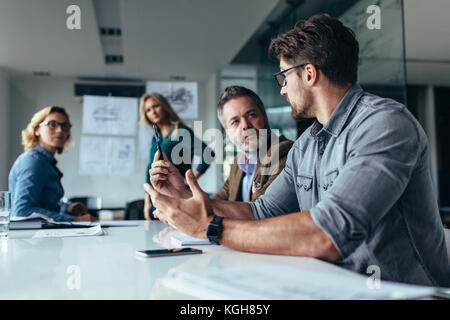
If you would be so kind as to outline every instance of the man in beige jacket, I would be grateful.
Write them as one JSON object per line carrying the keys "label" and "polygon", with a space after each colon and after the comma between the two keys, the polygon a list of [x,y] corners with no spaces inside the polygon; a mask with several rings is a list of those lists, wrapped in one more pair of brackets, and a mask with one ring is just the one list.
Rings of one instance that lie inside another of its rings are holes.
{"label": "man in beige jacket", "polygon": [[[271,131],[264,106],[258,95],[251,90],[240,86],[232,86],[225,89],[218,104],[218,117],[227,135],[240,151],[232,163],[229,176],[217,193],[210,198],[215,199],[237,201],[254,201],[265,192],[267,188],[283,169],[285,165],[287,155],[293,143],[283,136],[278,136]],[[168,163],[164,165],[164,161],[155,161],[150,172],[151,182],[165,179],[165,169],[172,173],[175,168]],[[178,174],[180,188],[184,188],[184,178]]]}

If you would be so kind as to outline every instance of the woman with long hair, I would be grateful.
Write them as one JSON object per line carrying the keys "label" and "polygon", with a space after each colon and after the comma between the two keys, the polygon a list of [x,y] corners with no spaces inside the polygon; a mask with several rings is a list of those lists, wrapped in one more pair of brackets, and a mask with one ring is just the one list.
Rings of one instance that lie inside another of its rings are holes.
{"label": "woman with long hair", "polygon": [[[206,144],[202,142],[194,143],[196,139],[193,130],[184,124],[169,103],[165,97],[158,93],[151,93],[142,95],[140,102],[140,119],[141,123],[152,127],[155,123],[161,134],[161,150],[166,154],[167,158],[179,171],[183,176],[188,169],[193,169],[196,178],[200,177],[208,168],[209,164],[205,162],[203,155],[206,148]],[[152,140],[152,144],[150,152],[150,159],[146,174],[146,182],[150,183],[149,171],[151,168],[155,155],[158,151],[155,133]],[[147,220],[153,218],[151,213],[153,209],[150,198],[147,193],[145,197],[144,215]],[[195,151],[194,150],[195,145],[201,145],[201,149],[200,162],[194,170],[192,167],[192,162]],[[215,153],[209,150],[213,158]]]}

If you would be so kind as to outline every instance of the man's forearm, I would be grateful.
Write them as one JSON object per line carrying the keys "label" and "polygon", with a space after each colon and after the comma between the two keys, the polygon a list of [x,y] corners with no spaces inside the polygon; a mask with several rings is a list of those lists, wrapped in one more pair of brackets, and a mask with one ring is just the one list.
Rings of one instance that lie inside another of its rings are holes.
{"label": "man's forearm", "polygon": [[220,243],[225,246],[238,250],[258,253],[288,255],[314,257],[334,261],[341,259],[339,253],[329,237],[314,223],[308,211],[305,211],[256,221],[247,221],[228,219],[223,219],[223,229]]}
{"label": "man's forearm", "polygon": [[232,219],[243,220],[254,220],[253,212],[249,204],[245,202],[231,201],[225,200],[211,199],[213,211],[215,215],[221,216]]}

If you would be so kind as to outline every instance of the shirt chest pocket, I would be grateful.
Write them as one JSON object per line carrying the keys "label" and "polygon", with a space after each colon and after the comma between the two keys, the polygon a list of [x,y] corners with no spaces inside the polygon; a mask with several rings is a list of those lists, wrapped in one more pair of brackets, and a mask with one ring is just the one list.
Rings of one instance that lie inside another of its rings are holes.
{"label": "shirt chest pocket", "polygon": [[313,192],[313,179],[312,175],[305,174],[301,173],[299,173],[296,178],[297,192],[296,191],[299,204],[301,211],[305,211],[311,209],[312,205]]}
{"label": "shirt chest pocket", "polygon": [[326,173],[323,181],[324,181],[322,185],[322,191],[328,191],[332,186],[335,180],[338,176],[339,175],[339,171],[336,167],[336,169],[331,170]]}

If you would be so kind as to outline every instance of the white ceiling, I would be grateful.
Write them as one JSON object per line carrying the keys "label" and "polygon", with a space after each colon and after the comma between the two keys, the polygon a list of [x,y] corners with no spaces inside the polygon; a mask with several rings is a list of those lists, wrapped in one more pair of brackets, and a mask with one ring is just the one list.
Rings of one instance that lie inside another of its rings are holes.
{"label": "white ceiling", "polygon": [[[7,68],[14,75],[30,75],[34,71],[49,71],[54,76],[83,77],[109,77],[166,80],[171,76],[184,76],[188,80],[203,81],[226,66],[243,46],[280,0],[118,0],[122,32],[122,45],[125,64],[118,66],[105,65],[93,0],[0,0],[0,66]],[[404,0],[405,24],[405,35],[408,84],[421,84],[450,85],[450,0]],[[81,7],[81,30],[67,30],[66,25],[66,7],[75,3]]]}
{"label": "white ceiling", "polygon": [[404,0],[405,24],[405,44],[407,63],[407,79],[409,84],[429,84],[450,86],[450,80],[450,0]]}
{"label": "white ceiling", "polygon": [[[93,0],[0,0],[0,66],[7,68],[14,75],[31,75],[32,71],[48,71],[54,76],[79,77],[111,77],[166,80],[171,76],[184,76],[188,80],[203,81],[227,65],[255,31],[278,2],[277,0],[119,0],[119,7],[122,32],[122,45],[125,64],[118,66],[105,65],[94,7]],[[66,25],[67,14],[65,9],[72,4],[78,4],[81,9],[81,30],[67,30]]]}

